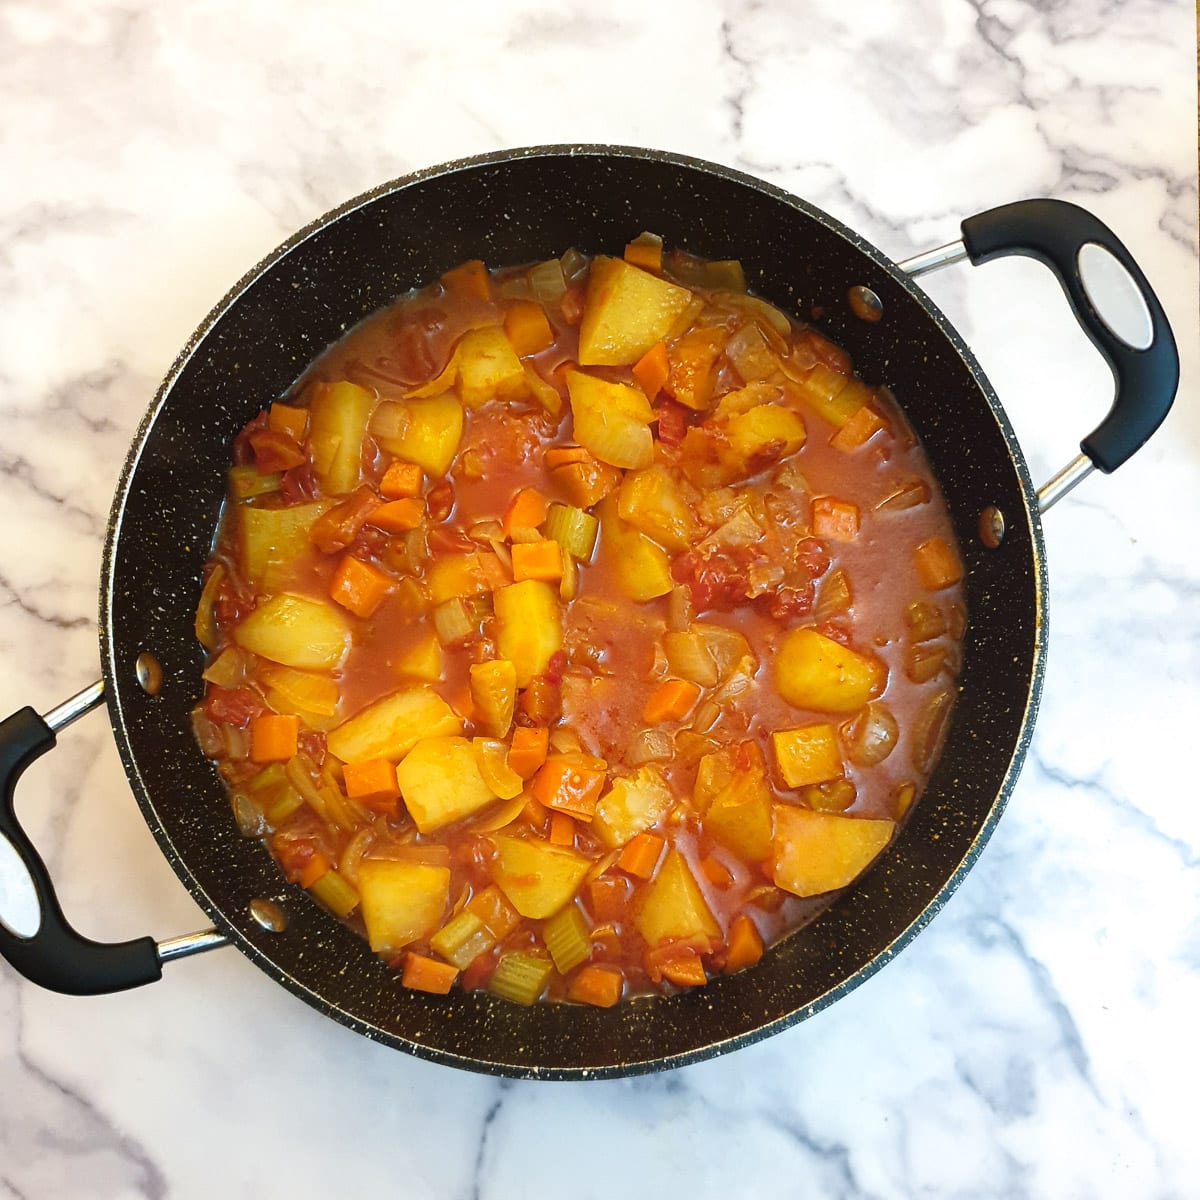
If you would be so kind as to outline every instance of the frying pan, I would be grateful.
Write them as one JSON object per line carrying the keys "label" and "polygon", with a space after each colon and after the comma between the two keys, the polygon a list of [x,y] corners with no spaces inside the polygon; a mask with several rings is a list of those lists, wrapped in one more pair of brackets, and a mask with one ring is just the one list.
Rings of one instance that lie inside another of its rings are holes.
{"label": "frying pan", "polygon": [[[116,492],[107,533],[98,614],[104,679],[44,716],[24,708],[0,725],[0,768],[5,780],[0,826],[28,869],[40,904],[40,926],[28,937],[0,926],[0,952],[16,970],[43,986],[78,995],[110,992],[157,980],[166,961],[231,942],[274,979],[324,1013],[371,1038],[445,1064],[516,1077],[583,1078],[633,1074],[693,1062],[765,1037],[818,1012],[874,973],[932,919],[980,854],[1014,787],[1036,716],[1046,648],[1046,575],[1040,513],[1094,467],[1110,473],[1143,444],[1169,411],[1178,380],[1178,355],[1163,311],[1137,265],[1109,229],[1084,210],[1050,199],[1019,201],[964,220],[961,241],[898,265],[821,211],[766,183],[713,164],[653,151],[610,146],[549,146],[461,160],[392,182],[349,202],[296,235],[246,275],[208,316],[173,365],[137,432]],[[408,992],[358,937],[286,883],[259,843],[238,836],[220,780],[193,740],[188,714],[201,695],[202,654],[191,628],[201,575],[224,499],[230,443],[247,420],[288,387],[319,352],[365,316],[467,258],[512,265],[559,255],[567,246],[611,254],[643,228],[706,258],[740,258],[752,290],[801,317],[820,312],[819,328],[849,351],[861,376],[890,386],[918,432],[942,484],[966,563],[969,622],[960,690],[942,758],[913,817],[879,864],[815,922],[786,939],[754,967],[676,996],[600,1009],[559,1004],[520,1008],[481,992],[432,997]],[[13,793],[22,769],[55,744],[56,732],[103,700],[138,804],[165,855],[214,928],[167,942],[95,943],[76,933],[63,915],[44,865],[14,816]],[[1038,493],[1002,408],[969,349],[911,277],[965,257],[975,264],[1015,252],[1039,259],[1055,272],[1079,321],[1115,374],[1115,403],[1074,460]],[[1103,316],[1094,301],[1096,265],[1125,285],[1132,321]],[[869,288],[883,314],[877,322],[857,318],[848,298],[853,288]]]}

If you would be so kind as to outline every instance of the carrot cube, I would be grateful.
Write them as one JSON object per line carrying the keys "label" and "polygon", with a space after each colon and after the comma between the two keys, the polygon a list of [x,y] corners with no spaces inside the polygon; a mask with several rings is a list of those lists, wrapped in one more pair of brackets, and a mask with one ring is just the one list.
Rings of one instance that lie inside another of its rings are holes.
{"label": "carrot cube", "polygon": [[548,840],[551,844],[572,847],[575,842],[575,820],[566,813],[555,812],[551,814]]}
{"label": "carrot cube", "polygon": [[496,885],[491,884],[474,894],[464,908],[480,919],[496,939],[501,940],[514,930],[521,921],[520,915]]}
{"label": "carrot cube", "polygon": [[422,483],[422,470],[418,464],[396,461],[388,466],[381,480],[379,488],[381,495],[389,499],[407,499],[419,496]]}
{"label": "carrot cube", "polygon": [[643,714],[644,721],[650,726],[673,720],[678,720],[686,716],[701,694],[701,688],[693,682],[674,679],[668,679],[659,684],[646,703]]}
{"label": "carrot cube", "polygon": [[639,359],[632,367],[632,373],[648,400],[653,401],[668,379],[671,372],[665,342],[658,342]]}
{"label": "carrot cube", "polygon": [[752,965],[760,960],[764,951],[762,938],[753,922],[746,914],[736,917],[731,928],[728,943],[726,961],[724,969],[725,973],[733,973]]}
{"label": "carrot cube", "polygon": [[587,464],[595,461],[590,453],[582,447],[573,446],[571,447],[552,447],[547,449],[544,454],[544,461],[547,469],[552,470],[562,466],[583,463]]}
{"label": "carrot cube", "polygon": [[300,721],[298,716],[268,713],[255,718],[250,722],[250,756],[252,761],[259,763],[286,761],[297,754]]}
{"label": "carrot cube", "polygon": [[298,443],[303,441],[307,427],[308,417],[308,410],[273,402],[268,413],[268,428],[288,435]]}
{"label": "carrot cube", "polygon": [[305,888],[310,888],[330,871],[331,863],[327,856],[320,851],[315,851],[300,869],[295,881]]}
{"label": "carrot cube", "polygon": [[820,496],[812,500],[812,525],[815,536],[843,542],[853,542],[858,535],[860,524],[860,514],[857,505],[828,496]]}
{"label": "carrot cube", "polygon": [[383,758],[344,764],[343,778],[347,795],[351,798],[362,800],[369,807],[377,811],[396,813],[396,801],[400,795],[395,764]]}
{"label": "carrot cube", "polygon": [[415,529],[421,525],[424,515],[424,506],[420,499],[412,496],[388,501],[374,509],[367,519],[369,524],[390,533],[403,533]]}
{"label": "carrot cube", "polygon": [[513,731],[508,758],[508,766],[523,779],[529,779],[536,773],[547,759],[549,730],[545,727],[535,728],[520,726]]}
{"label": "carrot cube", "polygon": [[587,886],[588,893],[587,900],[588,908],[594,920],[601,923],[616,922],[624,917],[629,895],[629,884],[623,876],[604,874],[590,880]]}
{"label": "carrot cube", "polygon": [[644,832],[635,837],[626,845],[617,861],[618,867],[630,874],[646,879],[650,878],[656,867],[664,846],[664,839],[652,833]]}
{"label": "carrot cube", "polygon": [[504,319],[504,331],[517,356],[524,358],[547,348],[554,340],[553,332],[541,304],[531,301],[517,301],[506,311]]}
{"label": "carrot cube", "polygon": [[439,962],[411,951],[406,954],[401,980],[402,985],[408,988],[435,994],[448,994],[460,970],[452,964]]}
{"label": "carrot cube", "polygon": [[515,529],[537,529],[546,519],[548,508],[548,500],[535,488],[523,488],[515,495],[504,515],[502,523],[505,538],[511,538]]}
{"label": "carrot cube", "polygon": [[593,964],[583,967],[568,985],[567,998],[573,1001],[606,1008],[614,1006],[620,999],[623,988],[623,976],[617,968]]}
{"label": "carrot cube", "polygon": [[606,777],[604,762],[582,754],[559,754],[548,757],[529,789],[531,797],[548,808],[566,813],[585,821],[591,821]]}
{"label": "carrot cube", "polygon": [[960,581],[963,576],[963,566],[958,556],[946,540],[940,536],[935,536],[918,545],[913,553],[918,577],[923,586],[930,590],[939,590],[950,586]]}
{"label": "carrot cube", "polygon": [[544,539],[536,542],[526,543],[513,543],[511,552],[513,576],[515,582],[530,579],[552,582],[560,582],[563,574],[563,557],[561,545],[555,540]]}
{"label": "carrot cube", "polygon": [[661,239],[651,236],[643,235],[625,246],[623,258],[630,265],[654,272],[661,272],[663,264],[663,248]]}
{"label": "carrot cube", "polygon": [[392,586],[392,578],[379,569],[348,554],[343,557],[331,581],[330,594],[335,601],[356,615],[365,618],[370,617],[380,605]]}
{"label": "carrot cube", "polygon": [[830,444],[843,452],[848,452],[864,444],[876,433],[885,428],[885,424],[882,418],[874,409],[867,405],[862,405],[830,439]]}
{"label": "carrot cube", "polygon": [[491,288],[489,275],[485,264],[480,260],[470,260],[442,274],[441,281],[447,291],[484,300],[491,300]]}

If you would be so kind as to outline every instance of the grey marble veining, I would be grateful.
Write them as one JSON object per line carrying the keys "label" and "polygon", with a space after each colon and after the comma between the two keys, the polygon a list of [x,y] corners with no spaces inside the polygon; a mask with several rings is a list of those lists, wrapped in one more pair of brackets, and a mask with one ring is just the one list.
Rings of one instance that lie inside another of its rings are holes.
{"label": "grey marble veining", "polygon": [[[888,967],[812,1021],[726,1058],[658,1076],[603,1083],[540,1085],[467,1076],[380,1048],[319,1017],[231,952],[179,963],[152,989],[81,1002],[36,991],[0,967],[0,1197],[262,1197],[319,1185],[348,1196],[471,1197],[658,1195],[864,1197],[1188,1197],[1200,1192],[1194,1080],[1200,1068],[1200,838],[1189,753],[1198,723],[1200,447],[1194,11],[1181,0],[913,0],[900,4],[744,2],[462,5],[167,5],[8,0],[0,19],[0,702],[45,710],[97,676],[96,595],[105,518],[127,445],[160,379],[198,321],[255,260],[320,212],[391,176],[461,155],[527,143],[605,141],[656,146],[722,161],[796,191],[899,258],[955,238],[962,216],[1024,195],[1052,195],[1087,205],[1120,233],[1155,285],[1174,325],[1184,365],[1180,401],[1159,436],[1114,477],[1093,477],[1048,517],[1051,651],[1035,743],[1014,798],[988,848],[940,917]],[[93,937],[172,936],[205,923],[157,851],[130,795],[103,715],[76,725],[26,778],[20,811],[57,878],[66,911]],[[952,268],[923,281],[976,351],[1008,410],[1039,482],[1066,462],[1109,404],[1110,376],[1070,319],[1055,283],[1031,263]]]}

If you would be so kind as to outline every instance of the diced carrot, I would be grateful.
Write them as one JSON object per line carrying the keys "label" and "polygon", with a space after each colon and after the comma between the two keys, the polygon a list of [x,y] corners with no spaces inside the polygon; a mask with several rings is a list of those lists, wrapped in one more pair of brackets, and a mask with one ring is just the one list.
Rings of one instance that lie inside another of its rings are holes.
{"label": "diced carrot", "polygon": [[693,682],[675,679],[668,679],[659,684],[646,702],[643,712],[643,720],[649,725],[656,725],[668,721],[681,719],[689,712],[701,694],[701,688]]}
{"label": "diced carrot", "polygon": [[848,452],[864,444],[876,433],[886,427],[882,417],[868,405],[862,405],[830,439],[830,444],[843,452]]}
{"label": "diced carrot", "polygon": [[533,726],[547,728],[561,717],[561,684],[542,676],[535,676],[521,692],[518,702],[519,710]]}
{"label": "diced carrot", "polygon": [[829,496],[819,496],[812,500],[812,523],[814,535],[819,538],[826,538],[843,542],[851,542],[855,540],[859,531],[860,518],[858,505]]}
{"label": "diced carrot", "polygon": [[298,716],[267,713],[252,719],[250,723],[250,756],[252,761],[259,763],[286,761],[295,756],[297,752],[300,721]]}
{"label": "diced carrot", "polygon": [[522,816],[531,827],[540,832],[544,832],[547,820],[547,810],[536,798],[528,797],[522,811]]}
{"label": "diced carrot", "polygon": [[946,540],[940,536],[935,536],[918,545],[915,549],[914,556],[918,577],[923,586],[930,590],[939,590],[959,582],[963,576],[963,567],[957,555]]}
{"label": "diced carrot", "polygon": [[529,788],[531,797],[551,809],[566,812],[584,821],[592,820],[605,777],[606,765],[601,761],[579,753],[550,755]]}
{"label": "diced carrot", "polygon": [[391,533],[403,533],[417,528],[421,525],[424,515],[425,507],[420,499],[415,497],[407,497],[389,501],[376,507],[368,518],[368,523],[375,527]]}
{"label": "diced carrot", "polygon": [[560,306],[563,317],[567,324],[573,326],[579,324],[585,308],[585,293],[583,287],[578,285],[573,285],[567,288],[561,299]]}
{"label": "diced carrot", "polygon": [[518,357],[527,357],[547,348],[555,338],[542,305],[533,301],[515,301],[507,311],[504,318],[504,331]]}
{"label": "diced carrot", "polygon": [[568,985],[567,995],[569,1000],[606,1008],[614,1006],[620,999],[623,988],[623,976],[617,968],[592,964],[582,967]]}
{"label": "diced carrot", "polygon": [[517,492],[504,514],[502,524],[505,537],[511,537],[514,529],[537,529],[546,519],[548,508],[548,500],[535,488],[525,488]]}
{"label": "diced carrot", "polygon": [[733,882],[733,875],[725,865],[717,859],[710,855],[700,860],[700,867],[706,878],[716,887],[723,890],[729,887]]}
{"label": "diced carrot", "polygon": [[414,463],[394,461],[386,469],[379,486],[380,494],[389,499],[405,499],[419,496],[422,483],[422,469]]}
{"label": "diced carrot", "polygon": [[578,463],[589,463],[595,461],[590,453],[582,447],[552,447],[545,450],[544,461],[547,469],[552,470],[562,466]]}
{"label": "diced carrot", "polygon": [[661,272],[663,263],[662,244],[661,240],[648,238],[641,240],[640,238],[626,244],[624,251],[624,260],[631,265],[650,271]]}
{"label": "diced carrot", "polygon": [[648,400],[653,401],[669,378],[670,370],[666,344],[660,341],[644,354],[632,367],[632,373]]}
{"label": "diced carrot", "polygon": [[594,920],[601,923],[619,921],[625,914],[629,891],[629,884],[623,876],[606,874],[591,879],[587,885],[588,895],[587,900],[588,908]]}
{"label": "diced carrot", "polygon": [[380,605],[393,584],[391,577],[373,566],[347,554],[342,559],[331,581],[329,592],[335,601],[353,613],[364,618],[370,617]]}
{"label": "diced carrot", "polygon": [[551,814],[548,841],[552,844],[562,846],[574,846],[575,840],[575,820],[566,813],[555,812]]}
{"label": "diced carrot", "polygon": [[440,962],[411,951],[406,954],[401,980],[404,987],[436,994],[448,994],[460,970],[452,964]]}
{"label": "diced carrot", "polygon": [[395,813],[396,801],[400,796],[395,765],[387,760],[380,758],[358,762],[346,763],[343,769],[343,778],[347,795],[351,798],[361,800],[374,810]]}
{"label": "diced carrot", "polygon": [[752,920],[747,915],[743,914],[737,917],[732,925],[729,936],[724,971],[731,974],[752,965],[760,960],[764,952],[763,940]]}
{"label": "diced carrot", "polygon": [[275,431],[288,434],[298,443],[303,441],[307,427],[308,410],[279,403],[272,403],[268,416],[268,427]]}
{"label": "diced carrot", "polygon": [[497,939],[503,939],[517,927],[521,919],[519,914],[496,885],[492,884],[475,893],[465,906],[466,910],[477,916]]}
{"label": "diced carrot", "polygon": [[647,832],[643,832],[635,837],[626,845],[617,861],[617,865],[628,873],[646,879],[651,877],[660,857],[665,843],[663,837]]}
{"label": "diced carrot", "polygon": [[513,580],[517,582],[528,579],[557,583],[561,580],[563,573],[563,557],[561,545],[555,540],[544,539],[536,542],[513,544],[511,553],[513,572]]}
{"label": "diced carrot", "polygon": [[701,958],[695,950],[684,945],[671,945],[656,951],[649,951],[645,956],[645,965],[648,973],[655,982],[664,978],[679,987],[701,986],[708,982],[707,975]]}
{"label": "diced carrot", "polygon": [[549,732],[547,728],[534,728],[519,726],[513,732],[507,760],[509,767],[523,779],[530,779],[545,762],[547,756]]}
{"label": "diced carrot", "polygon": [[332,865],[328,857],[320,850],[314,852],[300,870],[296,880],[302,887],[309,888],[326,874],[328,873]]}
{"label": "diced carrot", "polygon": [[593,460],[589,462],[571,463],[551,470],[551,477],[571,504],[582,509],[589,509],[613,491],[621,483],[622,473],[619,469]]}
{"label": "diced carrot", "polygon": [[614,923],[607,923],[594,928],[591,933],[591,938],[593,946],[593,960],[606,960],[619,961],[622,956],[621,937]]}
{"label": "diced carrot", "polygon": [[486,300],[491,298],[490,280],[485,264],[480,260],[470,260],[442,274],[441,281],[446,290]]}

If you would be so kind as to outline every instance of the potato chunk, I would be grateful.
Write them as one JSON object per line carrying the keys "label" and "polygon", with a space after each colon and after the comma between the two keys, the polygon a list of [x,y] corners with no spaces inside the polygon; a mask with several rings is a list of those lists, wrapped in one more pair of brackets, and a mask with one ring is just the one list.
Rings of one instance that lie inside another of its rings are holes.
{"label": "potato chunk", "polygon": [[315,521],[335,502],[327,499],[286,507],[262,507],[249,503],[238,505],[237,516],[241,560],[249,583],[268,591],[278,590],[280,585],[286,585],[291,568],[309,548],[308,534]]}
{"label": "potato chunk", "polygon": [[482,776],[475,747],[466,738],[459,736],[440,736],[420,739],[397,767],[397,779],[405,805],[421,833],[429,833],[463,818],[485,807],[497,798]]}
{"label": "potato chunk", "polygon": [[431,477],[440,478],[449,469],[461,441],[464,424],[463,405],[453,392],[426,398],[409,398],[401,402],[389,401],[379,405],[371,421],[371,433],[382,449],[400,459],[418,465]]}
{"label": "potato chunk", "polygon": [[793,729],[773,732],[772,744],[778,766],[788,787],[797,788],[825,782],[843,777],[844,769],[835,728],[829,724],[813,724]]}
{"label": "potato chunk", "polygon": [[362,480],[361,466],[362,446],[375,399],[371,392],[353,383],[342,381],[337,383],[316,385],[310,409],[309,437],[311,444],[314,471],[325,494],[345,494],[354,490]]}
{"label": "potato chunk", "polygon": [[738,747],[728,747],[704,758],[700,762],[693,798],[695,806],[704,814],[704,827],[725,845],[751,862],[761,862],[770,855],[772,836],[771,795],[762,753],[755,742],[747,742]]}
{"label": "potato chunk", "polygon": [[634,924],[648,947],[654,948],[670,941],[687,941],[700,947],[713,944],[721,938],[721,931],[682,855],[676,849],[670,849],[654,878],[635,902]]}
{"label": "potato chunk", "polygon": [[524,395],[527,390],[526,375],[520,360],[502,329],[492,326],[470,331],[463,336],[455,353],[458,367],[458,390],[463,403],[468,408],[475,408],[492,399],[508,400]]}
{"label": "potato chunk", "polygon": [[857,818],[818,812],[790,805],[776,804],[774,808],[773,879],[778,886],[800,897],[817,895],[846,886],[861,874],[888,844],[895,826],[892,820]]}
{"label": "potato chunk", "polygon": [[428,685],[419,685],[399,690],[365,708],[328,734],[328,750],[342,762],[355,762],[381,758],[394,762],[400,760],[423,738],[462,733],[462,722],[446,702]]}
{"label": "potato chunk", "polygon": [[678,552],[689,549],[695,538],[695,522],[673,474],[662,466],[652,466],[644,470],[626,474],[618,495],[618,511],[620,518],[667,549]]}
{"label": "potato chunk", "polygon": [[600,540],[604,557],[613,564],[613,568],[626,594],[635,601],[644,602],[666,594],[675,586],[668,555],[657,543],[623,520],[619,514],[618,501],[611,495],[602,500],[600,508]]}
{"label": "potato chunk", "polygon": [[592,263],[579,339],[579,362],[583,365],[631,365],[658,342],[666,339],[686,326],[695,306],[695,297],[691,292],[618,259],[599,256]]}
{"label": "potato chunk", "polygon": [[790,704],[796,707],[832,713],[854,713],[882,691],[887,679],[886,667],[878,659],[856,652],[808,628],[792,630],[782,639],[774,661],[776,684],[780,695]]}
{"label": "potato chunk", "polygon": [[610,790],[599,798],[591,828],[611,850],[624,845],[637,835],[657,823],[669,811],[674,801],[660,768],[651,764],[641,767],[631,776],[615,780]]}
{"label": "potato chunk", "polygon": [[516,687],[525,688],[534,676],[544,674],[554,653],[562,648],[562,619],[557,591],[544,581],[525,580],[499,589],[493,594],[497,628],[497,646],[501,657],[512,662],[516,671]]}
{"label": "potato chunk", "polygon": [[331,669],[340,665],[350,647],[350,631],[343,617],[331,604],[290,593],[282,593],[268,599],[241,622],[234,631],[235,641],[246,650],[284,666],[310,670]]}
{"label": "potato chunk", "polygon": [[572,850],[543,842],[498,835],[492,839],[497,853],[491,871],[495,882],[513,906],[522,916],[534,919],[543,919],[551,916],[565,906],[575,894],[590,865],[589,859]]}
{"label": "potato chunk", "polygon": [[653,438],[649,427],[656,416],[644,394],[635,387],[602,379],[581,371],[567,370],[566,378],[576,440],[604,464],[625,469],[639,469],[649,466],[653,460]]}
{"label": "potato chunk", "polygon": [[392,953],[432,933],[440,924],[447,905],[451,873],[448,868],[419,863],[367,859],[358,866],[358,884],[361,897],[361,911],[371,948],[377,953]]}

